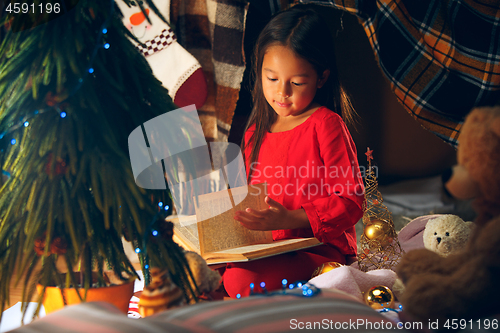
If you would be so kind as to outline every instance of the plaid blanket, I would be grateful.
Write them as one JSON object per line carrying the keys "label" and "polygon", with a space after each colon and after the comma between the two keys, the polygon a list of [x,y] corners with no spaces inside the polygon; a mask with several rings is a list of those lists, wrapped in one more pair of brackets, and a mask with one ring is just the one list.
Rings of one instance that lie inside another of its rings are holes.
{"label": "plaid blanket", "polygon": [[243,37],[248,3],[244,1],[232,0],[171,0],[171,22],[178,38],[178,42],[200,62],[208,82],[208,95],[206,103],[198,110],[204,133],[208,141],[227,141],[228,136],[245,68],[245,60],[243,48]]}
{"label": "plaid blanket", "polygon": [[316,0],[302,0],[302,2],[330,5],[357,15],[364,28],[384,75],[390,80],[391,88],[409,113],[424,127],[454,146],[458,143],[459,132],[465,116],[474,106],[489,105],[500,102],[500,1],[496,0],[477,1],[471,0]]}

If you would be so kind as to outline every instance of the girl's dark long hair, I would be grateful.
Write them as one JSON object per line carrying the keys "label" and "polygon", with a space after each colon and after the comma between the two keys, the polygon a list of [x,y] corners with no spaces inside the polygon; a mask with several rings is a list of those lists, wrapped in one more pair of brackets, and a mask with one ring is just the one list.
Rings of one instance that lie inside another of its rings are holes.
{"label": "girl's dark long hair", "polygon": [[[244,153],[246,146],[252,147],[249,160],[247,165],[251,166],[257,159],[264,136],[269,131],[276,118],[276,113],[267,102],[264,96],[262,86],[262,67],[264,55],[270,46],[279,45],[287,47],[300,57],[308,61],[316,70],[318,77],[322,77],[324,71],[328,69],[331,73],[322,88],[318,89],[314,101],[330,109],[340,115],[346,123],[352,123],[355,114],[351,104],[339,81],[334,49],[333,40],[328,26],[317,12],[309,7],[298,5],[275,15],[261,32],[257,40],[254,51],[253,66],[253,78],[254,82],[253,97],[253,107],[245,132],[255,123],[256,129],[246,145],[244,137],[241,144],[241,148]],[[248,180],[252,173],[250,167]]]}

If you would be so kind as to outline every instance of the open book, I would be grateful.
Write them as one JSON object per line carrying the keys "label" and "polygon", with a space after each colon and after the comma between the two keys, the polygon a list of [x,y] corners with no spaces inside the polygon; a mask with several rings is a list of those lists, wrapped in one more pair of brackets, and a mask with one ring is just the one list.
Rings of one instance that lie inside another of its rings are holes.
{"label": "open book", "polygon": [[315,246],[321,244],[316,238],[302,238],[273,241],[271,231],[259,231],[249,230],[233,219],[235,211],[245,210],[248,206],[259,211],[268,207],[264,200],[267,192],[265,183],[261,183],[207,194],[198,196],[197,202],[195,203],[196,215],[179,217],[167,219],[174,223],[174,240],[187,250],[194,251],[198,253],[210,264],[244,261],[261,258]]}

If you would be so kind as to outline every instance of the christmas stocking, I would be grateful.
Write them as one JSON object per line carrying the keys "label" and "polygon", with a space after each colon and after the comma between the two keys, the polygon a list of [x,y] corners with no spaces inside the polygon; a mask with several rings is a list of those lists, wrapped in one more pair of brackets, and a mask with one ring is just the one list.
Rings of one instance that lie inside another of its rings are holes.
{"label": "christmas stocking", "polygon": [[[132,33],[139,40],[147,46],[143,47],[132,41],[146,58],[156,78],[161,81],[176,105],[180,107],[195,104],[197,109],[205,103],[207,96],[207,86],[206,79],[199,62],[176,41],[176,37],[170,27],[157,16],[153,11],[146,7],[146,12],[152,24],[150,24],[138,6],[129,7],[122,1],[116,1],[124,16],[123,20],[124,24]],[[170,0],[155,0],[154,3],[162,15],[168,20]]]}

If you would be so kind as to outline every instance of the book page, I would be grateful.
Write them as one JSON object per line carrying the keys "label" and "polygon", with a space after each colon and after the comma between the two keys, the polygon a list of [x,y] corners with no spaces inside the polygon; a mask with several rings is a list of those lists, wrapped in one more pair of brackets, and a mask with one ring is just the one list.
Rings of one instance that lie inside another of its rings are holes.
{"label": "book page", "polygon": [[[198,222],[198,230],[201,254],[247,245],[272,242],[272,231],[259,231],[249,230],[233,219],[235,211],[240,210],[244,210],[249,207],[257,210],[261,210],[268,207],[264,200],[267,193],[266,183],[252,185],[225,190],[198,196],[197,202],[195,202],[196,214]],[[233,203],[237,203],[234,208]]]}
{"label": "book page", "polygon": [[222,250],[218,252],[208,253],[203,256],[208,264],[214,264],[232,262],[239,262],[262,258],[298,250],[323,244],[315,238],[299,238],[297,239],[288,239],[275,241],[271,243],[250,245],[231,249]]}
{"label": "book page", "polygon": [[173,218],[167,218],[167,221],[173,222],[174,230],[174,234],[178,239],[179,237],[181,242],[184,247],[189,247],[186,249],[200,253],[200,246],[198,236],[198,228],[196,222],[196,218],[195,214],[190,216],[181,216]]}
{"label": "book page", "polygon": [[293,239],[286,239],[275,241],[271,243],[263,244],[257,244],[244,246],[237,248],[222,250],[217,252],[217,254],[241,254],[246,257],[253,258],[253,255],[259,255],[266,251],[270,253],[282,253],[287,252],[288,249],[293,249],[293,250],[311,247],[321,244],[316,238],[297,238]]}

